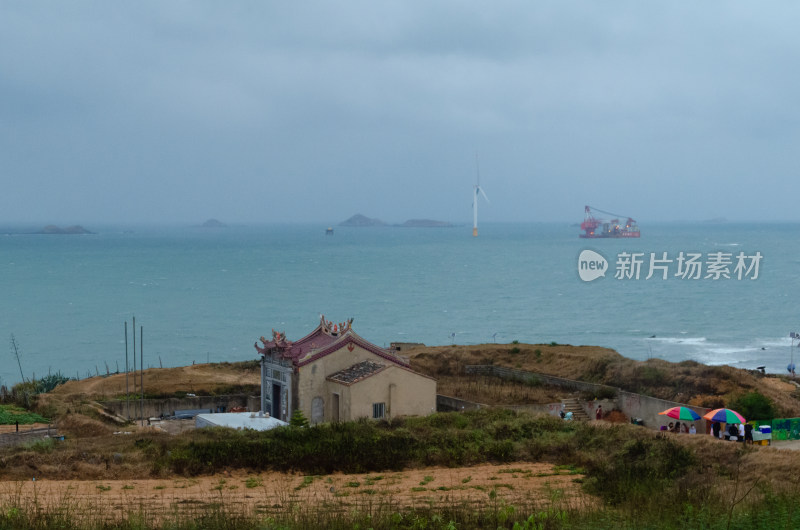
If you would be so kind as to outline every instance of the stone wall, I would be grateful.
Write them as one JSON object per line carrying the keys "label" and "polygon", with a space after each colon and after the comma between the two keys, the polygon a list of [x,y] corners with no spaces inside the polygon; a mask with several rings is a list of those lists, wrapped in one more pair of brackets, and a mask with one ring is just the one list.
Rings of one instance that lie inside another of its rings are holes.
{"label": "stone wall", "polygon": [[453,397],[441,395],[437,394],[436,399],[437,397],[436,408],[437,412],[447,412],[456,411],[475,410],[488,407],[486,405],[472,402]]}
{"label": "stone wall", "polygon": [[[258,397],[242,395],[225,395],[221,396],[202,396],[179,398],[153,399],[147,399],[143,401],[144,418],[173,416],[176,410],[203,410],[215,412],[224,410],[229,411],[234,407],[245,407],[250,411],[260,411],[260,402]],[[123,418],[127,418],[128,407],[124,399],[100,402],[104,409]],[[141,419],[140,412],[143,400],[138,399],[130,399],[130,419]]]}
{"label": "stone wall", "polygon": [[617,400],[617,407],[625,414],[631,418],[643,420],[645,426],[658,430],[660,427],[676,420],[657,413],[673,407],[682,406],[692,409],[700,415],[701,419],[694,422],[698,433],[707,433],[711,423],[701,417],[712,409],[694,406],[624,391],[620,391]]}
{"label": "stone wall", "polygon": [[[694,422],[698,433],[707,433],[711,423],[702,419],[703,415],[710,411],[710,409],[680,403],[620,390],[615,387],[587,382],[566,379],[539,373],[492,365],[467,365],[464,373],[492,376],[510,380],[523,381],[534,381],[557,386],[573,391],[594,393],[599,396],[608,396],[611,392],[616,393],[616,397],[589,401],[581,401],[582,406],[590,418],[594,418],[597,405],[602,404],[605,413],[615,408],[619,410],[631,419],[653,429],[659,429],[674,419],[657,414],[667,409],[678,406],[688,407],[698,413],[701,418]],[[547,408],[546,413],[553,414],[552,405],[541,405]]]}
{"label": "stone wall", "polygon": [[55,428],[48,427],[42,428],[32,429],[27,426],[22,426],[19,431],[0,435],[0,446],[12,446],[24,443],[30,443],[47,438],[48,437],[55,436],[56,432]]}

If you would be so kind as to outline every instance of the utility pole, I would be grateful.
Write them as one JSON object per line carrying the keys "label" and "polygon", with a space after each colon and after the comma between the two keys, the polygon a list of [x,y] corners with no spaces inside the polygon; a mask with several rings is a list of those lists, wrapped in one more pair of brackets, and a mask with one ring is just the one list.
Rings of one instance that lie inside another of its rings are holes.
{"label": "utility pole", "polygon": [[21,366],[21,364],[19,356],[17,343],[16,343],[14,335],[12,333],[11,338],[11,345],[14,351],[16,359],[17,359],[20,372],[23,384],[25,380]]}
{"label": "utility pole", "polygon": [[[136,389],[136,337],[135,328],[136,330],[135,321],[135,316],[133,316],[133,338],[132,336],[133,342],[133,391],[135,397]],[[134,403],[134,414],[135,412],[135,401]]]}
{"label": "utility pole", "polygon": [[129,391],[129,367],[128,344],[128,336],[127,321],[125,321],[125,353],[126,357],[125,368],[126,368],[125,372],[126,378],[125,377],[126,385],[126,400],[127,418],[130,422],[130,414]]}
{"label": "utility pole", "polygon": [[140,366],[141,374],[140,372],[141,395],[141,410],[140,408],[141,416],[141,425],[144,426],[144,397],[143,374],[143,326],[140,326]]}

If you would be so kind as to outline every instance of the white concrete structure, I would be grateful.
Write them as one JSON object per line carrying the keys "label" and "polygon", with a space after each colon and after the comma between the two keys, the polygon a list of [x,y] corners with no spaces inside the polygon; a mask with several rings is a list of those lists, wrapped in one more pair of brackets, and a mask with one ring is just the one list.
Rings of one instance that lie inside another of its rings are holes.
{"label": "white concrete structure", "polygon": [[277,427],[289,425],[288,423],[266,415],[260,417],[258,413],[246,412],[240,413],[228,413],[200,414],[195,417],[195,424],[196,428],[211,427],[227,427],[237,429],[250,429],[262,431],[271,429]]}

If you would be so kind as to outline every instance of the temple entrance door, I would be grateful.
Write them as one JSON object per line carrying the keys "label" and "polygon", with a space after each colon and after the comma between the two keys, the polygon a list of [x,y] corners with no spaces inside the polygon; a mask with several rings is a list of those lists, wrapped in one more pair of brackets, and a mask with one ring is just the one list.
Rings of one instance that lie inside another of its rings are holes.
{"label": "temple entrance door", "polygon": [[338,422],[340,418],[339,411],[339,394],[333,393],[331,401],[331,421]]}
{"label": "temple entrance door", "polygon": [[270,413],[272,417],[279,419],[283,419],[280,417],[281,409],[281,385],[273,383],[272,388],[272,400],[271,407],[272,409]]}

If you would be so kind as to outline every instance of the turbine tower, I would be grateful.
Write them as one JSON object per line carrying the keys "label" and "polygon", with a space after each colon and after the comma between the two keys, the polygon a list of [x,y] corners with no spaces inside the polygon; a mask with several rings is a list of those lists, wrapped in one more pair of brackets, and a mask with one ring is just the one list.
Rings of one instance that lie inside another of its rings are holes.
{"label": "turbine tower", "polygon": [[480,176],[478,160],[477,154],[476,156],[477,183],[474,187],[473,198],[473,237],[478,237],[478,205],[479,195],[482,195],[488,204],[490,202],[487,196],[483,190],[480,185]]}

